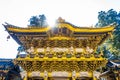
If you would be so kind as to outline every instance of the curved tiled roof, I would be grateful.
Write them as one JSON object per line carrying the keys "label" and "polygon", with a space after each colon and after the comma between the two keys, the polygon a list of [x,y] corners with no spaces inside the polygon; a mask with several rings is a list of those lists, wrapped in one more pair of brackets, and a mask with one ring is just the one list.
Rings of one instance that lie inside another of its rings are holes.
{"label": "curved tiled roof", "polygon": [[[60,22],[62,23],[58,23],[54,26],[52,27],[65,27],[74,32],[85,33],[101,33],[106,32],[113,31],[115,27],[114,28],[115,24],[109,25],[101,28],[91,27],[78,27],[71,24],[67,22]],[[46,32],[52,28],[51,26],[43,27],[34,27],[36,26],[32,27],[22,28],[23,27],[18,27],[8,24],[4,25],[3,25],[6,29],[8,32],[23,33],[39,33]]]}

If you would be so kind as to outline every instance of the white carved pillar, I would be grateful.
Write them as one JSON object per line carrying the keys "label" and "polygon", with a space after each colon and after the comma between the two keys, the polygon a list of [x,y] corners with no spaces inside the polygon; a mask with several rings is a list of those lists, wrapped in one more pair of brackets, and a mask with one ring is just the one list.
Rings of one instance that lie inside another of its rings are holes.
{"label": "white carved pillar", "polygon": [[46,71],[44,71],[44,80],[47,80],[48,78],[48,72]]}
{"label": "white carved pillar", "polygon": [[76,80],[76,71],[73,71],[72,74],[72,80]]}

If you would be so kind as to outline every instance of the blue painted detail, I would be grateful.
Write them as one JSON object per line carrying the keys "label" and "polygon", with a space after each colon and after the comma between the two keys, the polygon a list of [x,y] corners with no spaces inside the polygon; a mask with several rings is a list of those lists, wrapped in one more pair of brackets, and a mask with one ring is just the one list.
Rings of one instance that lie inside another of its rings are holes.
{"label": "blue painted detail", "polygon": [[19,46],[21,47],[18,47],[17,51],[20,52],[21,52],[25,50],[23,46]]}
{"label": "blue painted detail", "polygon": [[[112,63],[111,61],[107,61],[109,62],[105,65],[110,68],[114,68],[116,70],[120,70],[120,67],[118,66],[117,66],[118,64],[119,66],[120,65],[120,61],[118,62],[114,62],[115,64]],[[115,65],[116,63],[117,65],[116,65]]]}
{"label": "blue painted detail", "polygon": [[0,59],[0,70],[10,70],[13,66],[14,68],[14,63],[12,61],[14,60],[10,59]]}

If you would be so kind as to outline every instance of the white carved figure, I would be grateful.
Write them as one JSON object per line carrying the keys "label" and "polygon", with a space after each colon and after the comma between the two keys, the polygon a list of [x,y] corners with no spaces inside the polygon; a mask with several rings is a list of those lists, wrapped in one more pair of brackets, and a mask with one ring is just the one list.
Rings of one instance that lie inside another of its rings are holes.
{"label": "white carved figure", "polygon": [[75,48],[76,52],[84,52],[84,49],[82,48],[76,48],[76,50]]}
{"label": "white carved figure", "polygon": [[74,49],[71,45],[70,50],[71,53],[72,51],[73,53]]}
{"label": "white carved figure", "polygon": [[44,74],[45,75],[43,76],[48,77],[48,73],[45,69]]}
{"label": "white carved figure", "polygon": [[53,72],[52,73],[52,77],[68,77],[68,72],[64,71],[63,72],[61,71],[56,71],[58,72],[55,71]]}
{"label": "white carved figure", "polygon": [[40,72],[38,71],[33,71],[31,74],[32,77],[40,76]]}
{"label": "white carved figure", "polygon": [[72,77],[75,77],[76,75],[76,71],[73,71],[72,73]]}
{"label": "white carved figure", "polygon": [[39,48],[38,47],[37,52],[44,52],[44,48]]}
{"label": "white carved figure", "polygon": [[53,50],[51,51],[56,52],[64,52],[69,50],[66,48],[62,48],[56,47],[51,49]]}
{"label": "white carved figure", "polygon": [[34,47],[32,47],[26,51],[29,53],[34,53]]}
{"label": "white carved figure", "polygon": [[48,48],[47,46],[46,51],[49,52],[50,50],[49,46]]}
{"label": "white carved figure", "polygon": [[20,71],[20,74],[22,78],[22,79],[27,76],[27,72],[26,71],[22,71],[21,73]]}
{"label": "white carved figure", "polygon": [[31,51],[33,54],[34,50],[34,47],[31,47]]}
{"label": "white carved figure", "polygon": [[60,51],[58,47],[56,47],[52,49],[54,53],[55,52],[59,52]]}
{"label": "white carved figure", "polygon": [[86,47],[86,51],[87,53],[91,53],[95,50],[92,49],[88,46]]}

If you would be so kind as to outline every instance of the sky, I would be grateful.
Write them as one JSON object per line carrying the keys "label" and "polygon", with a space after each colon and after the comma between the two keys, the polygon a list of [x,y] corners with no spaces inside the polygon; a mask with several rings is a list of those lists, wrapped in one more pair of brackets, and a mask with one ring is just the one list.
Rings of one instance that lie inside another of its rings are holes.
{"label": "sky", "polygon": [[7,22],[14,25],[21,27],[27,27],[28,23],[29,24],[28,20],[29,20],[31,16],[35,16],[38,15],[43,14],[46,16],[48,24],[51,26],[54,25],[56,19],[58,19],[58,17],[61,17],[66,20],[66,21],[71,23],[77,26],[84,26],[86,27],[93,26],[97,23],[98,19],[97,20],[98,12],[102,10],[103,11],[107,11],[112,8],[113,9],[119,12],[120,10],[120,0],[0,0],[0,58],[15,58],[17,54],[17,49],[19,45],[11,38],[8,40],[7,41],[7,36],[9,35],[5,29],[2,25],[5,22]]}

